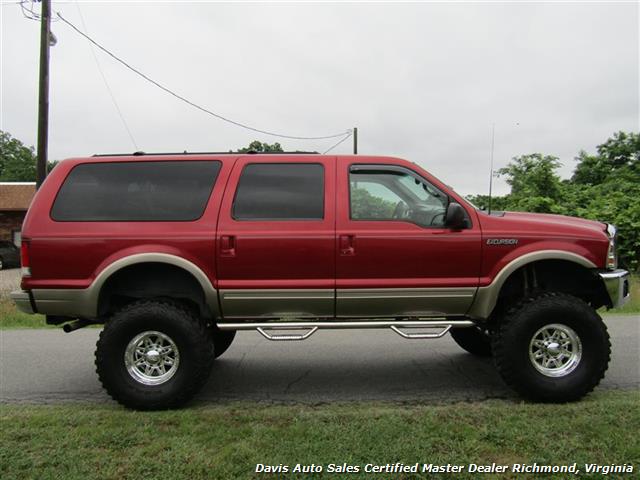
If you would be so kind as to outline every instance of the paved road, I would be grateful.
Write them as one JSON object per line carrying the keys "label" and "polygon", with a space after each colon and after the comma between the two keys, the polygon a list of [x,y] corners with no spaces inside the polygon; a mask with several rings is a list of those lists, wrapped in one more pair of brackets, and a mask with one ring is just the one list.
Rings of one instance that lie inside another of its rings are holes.
{"label": "paved road", "polygon": [[[315,403],[358,400],[442,402],[515,397],[502,383],[489,360],[478,359],[462,351],[449,336],[438,340],[404,340],[389,330],[343,330],[339,331],[320,331],[304,342],[269,342],[255,332],[240,332],[232,346],[216,363],[211,379],[195,402],[199,404],[241,399],[274,402]],[[0,402],[50,403],[76,401],[110,402],[98,382],[93,365],[93,352],[98,329],[84,329],[68,334],[56,330],[13,330],[0,332]],[[612,337],[613,355],[609,370],[600,388],[610,389],[623,388],[640,389],[640,316],[608,316],[606,320]]]}

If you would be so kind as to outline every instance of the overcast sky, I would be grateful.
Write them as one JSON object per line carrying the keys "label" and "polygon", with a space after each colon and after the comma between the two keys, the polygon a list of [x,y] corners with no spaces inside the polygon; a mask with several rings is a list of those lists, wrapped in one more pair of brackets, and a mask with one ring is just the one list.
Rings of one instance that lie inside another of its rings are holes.
{"label": "overcast sky", "polygon": [[[497,169],[515,155],[537,152],[556,155],[564,164],[561,174],[570,176],[578,150],[592,151],[616,130],[639,131],[639,12],[637,3],[489,3],[477,4],[399,3],[304,4],[231,4],[207,2],[81,2],[60,1],[52,7],[84,31],[79,11],[83,14],[89,35],[143,72],[191,100],[232,119],[263,129],[298,136],[321,136],[359,127],[359,153],[397,156],[417,162],[463,194],[487,193],[492,123],[496,123],[495,162]],[[88,42],[60,21],[51,26],[59,42],[51,49],[50,160],[103,152],[131,152],[135,150],[99,73]],[[216,151],[245,146],[252,140],[279,141],[286,149],[325,150],[336,140],[294,141],[259,135],[222,122],[176,100],[96,50],[100,64],[140,151]],[[0,128],[30,145],[36,144],[39,23],[24,18],[18,5],[2,2]],[[332,152],[351,153],[351,140],[347,140]],[[508,187],[498,179],[496,193],[508,193]]]}

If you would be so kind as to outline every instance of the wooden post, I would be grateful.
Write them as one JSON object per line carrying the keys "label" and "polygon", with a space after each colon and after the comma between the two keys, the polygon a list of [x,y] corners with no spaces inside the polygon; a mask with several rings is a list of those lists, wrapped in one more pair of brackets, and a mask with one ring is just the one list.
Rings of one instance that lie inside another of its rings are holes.
{"label": "wooden post", "polygon": [[354,127],[353,132],[353,152],[354,154],[358,154],[358,128],[356,127]]}
{"label": "wooden post", "polygon": [[39,87],[38,122],[37,157],[37,165],[36,188],[39,188],[43,182],[47,174],[48,127],[49,87],[49,60],[50,38],[51,9],[50,0],[42,0],[41,21],[40,56]]}

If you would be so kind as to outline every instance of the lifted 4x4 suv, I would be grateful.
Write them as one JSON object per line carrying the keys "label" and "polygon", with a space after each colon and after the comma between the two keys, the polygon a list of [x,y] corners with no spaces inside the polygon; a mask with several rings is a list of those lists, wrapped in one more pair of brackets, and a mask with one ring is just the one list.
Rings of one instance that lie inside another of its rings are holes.
{"label": "lifted 4x4 suv", "polygon": [[597,386],[607,368],[611,351],[607,331],[595,308],[619,306],[629,299],[628,273],[616,268],[615,227],[603,223],[553,215],[480,212],[452,190],[413,163],[394,158],[361,156],[197,154],[143,155],[67,159],[56,167],[38,192],[24,222],[22,246],[23,289],[12,296],[22,311],[46,314],[48,324],[63,324],[67,332],[91,323],[105,323],[97,344],[96,362],[99,379],[112,397],[127,406],[144,409],[175,407],[190,399],[205,382],[216,358],[228,349],[237,330],[256,330],[270,340],[304,340],[321,328],[389,328],[407,339],[440,338],[448,332],[461,347],[476,355],[494,355],[496,367],[506,383],[527,398],[542,401],[576,401]]}

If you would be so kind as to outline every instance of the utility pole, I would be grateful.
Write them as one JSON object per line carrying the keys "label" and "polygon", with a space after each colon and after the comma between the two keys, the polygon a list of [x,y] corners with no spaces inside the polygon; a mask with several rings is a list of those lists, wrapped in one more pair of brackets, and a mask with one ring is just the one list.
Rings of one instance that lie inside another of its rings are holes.
{"label": "utility pole", "polygon": [[51,14],[51,7],[50,0],[42,0],[41,21],[40,56],[39,85],[38,122],[37,157],[37,165],[36,188],[39,188],[45,179],[47,172],[48,128],[49,92],[49,55],[51,36],[50,32]]}
{"label": "utility pole", "polygon": [[358,128],[356,127],[354,127],[353,132],[353,153],[356,154],[358,153]]}

